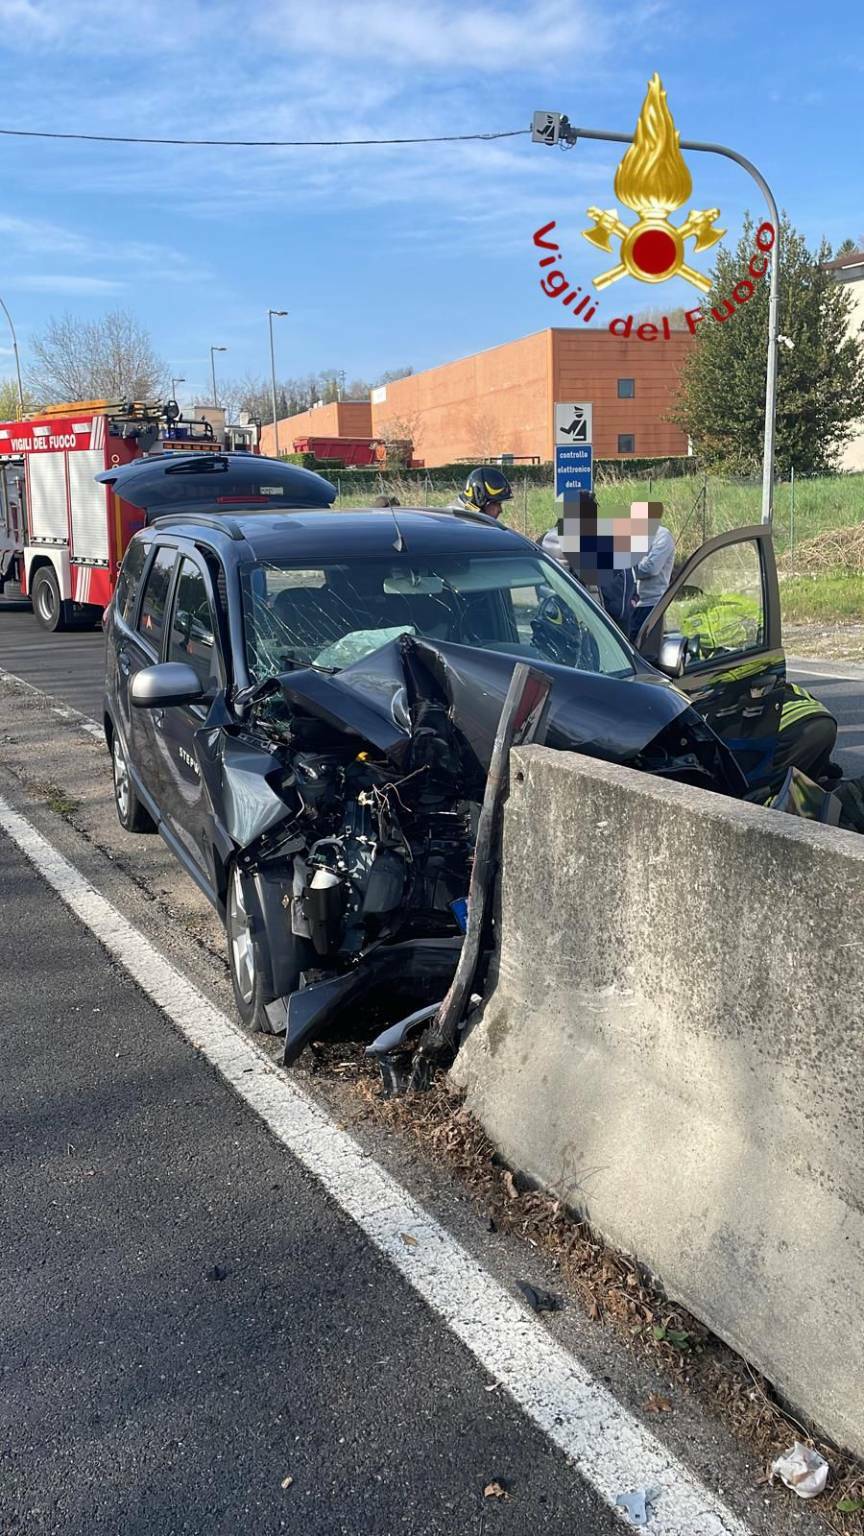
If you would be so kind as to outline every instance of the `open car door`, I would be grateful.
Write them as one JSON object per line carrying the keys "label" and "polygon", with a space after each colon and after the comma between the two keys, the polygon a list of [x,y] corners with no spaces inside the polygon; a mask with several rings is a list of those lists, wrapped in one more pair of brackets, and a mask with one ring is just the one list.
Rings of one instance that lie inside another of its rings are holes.
{"label": "open car door", "polygon": [[782,646],[779,589],[770,526],[758,525],[729,531],[707,541],[687,560],[643,626],[635,645],[644,658],[666,673],[734,753],[750,784],[760,783],[770,775],[780,723],[786,677],[785,656]]}

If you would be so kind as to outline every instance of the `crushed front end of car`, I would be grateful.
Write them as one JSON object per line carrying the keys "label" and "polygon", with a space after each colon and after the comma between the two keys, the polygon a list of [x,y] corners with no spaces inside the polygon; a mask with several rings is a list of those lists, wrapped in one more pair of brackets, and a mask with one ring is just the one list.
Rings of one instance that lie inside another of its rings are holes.
{"label": "crushed front end of car", "polygon": [[[517,659],[510,655],[403,634],[338,672],[305,666],[273,678],[244,702],[244,719],[210,717],[197,738],[199,761],[223,841],[225,866],[235,858],[254,893],[250,922],[266,940],[270,1020],[286,1031],[285,1062],[293,1061],[307,1042],[347,1029],[355,1037],[368,1036],[372,999],[387,1002],[384,1023],[443,996],[452,978],[461,947],[476,831],[496,729]],[[680,694],[656,677],[618,679],[551,663],[537,663],[552,683],[537,740],[559,750],[574,750],[732,795],[743,794],[744,781],[730,753]]]}

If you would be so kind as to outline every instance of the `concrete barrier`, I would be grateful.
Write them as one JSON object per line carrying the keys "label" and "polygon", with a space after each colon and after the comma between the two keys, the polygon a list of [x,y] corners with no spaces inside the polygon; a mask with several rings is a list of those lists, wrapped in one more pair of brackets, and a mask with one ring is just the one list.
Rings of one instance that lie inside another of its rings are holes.
{"label": "concrete barrier", "polygon": [[788,1399],[840,1442],[864,1454],[864,1030],[864,839],[575,755],[534,747],[514,751],[504,820],[500,939],[495,986],[453,1069],[474,1110],[506,1158],[578,1210],[611,1242],[640,1259],[676,1298],[769,1377]]}

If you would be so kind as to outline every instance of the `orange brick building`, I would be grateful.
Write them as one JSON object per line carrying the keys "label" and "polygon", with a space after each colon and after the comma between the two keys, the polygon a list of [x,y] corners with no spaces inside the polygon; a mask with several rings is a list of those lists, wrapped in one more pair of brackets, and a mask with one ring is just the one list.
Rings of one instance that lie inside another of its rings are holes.
{"label": "orange brick building", "polygon": [[[318,406],[308,411],[279,420],[279,443],[281,452],[292,452],[295,439],[311,436],[324,437],[372,437],[370,401],[339,401]],[[263,424],[261,438],[261,453],[271,456],[276,448],[272,423]]]}
{"label": "orange brick building", "polygon": [[[551,461],[553,406],[556,401],[593,401],[594,451],[597,458],[676,456],[688,453],[687,435],[667,419],[673,407],[681,365],[694,339],[686,332],[673,332],[669,340],[645,341],[615,337],[606,330],[548,329],[374,389],[370,402],[344,402],[317,407],[279,423],[280,448],[290,451],[295,438],[306,436],[411,437],[416,455],[429,467],[469,459],[490,459],[505,454]],[[262,453],[273,452],[273,428],[265,425],[262,432]]]}

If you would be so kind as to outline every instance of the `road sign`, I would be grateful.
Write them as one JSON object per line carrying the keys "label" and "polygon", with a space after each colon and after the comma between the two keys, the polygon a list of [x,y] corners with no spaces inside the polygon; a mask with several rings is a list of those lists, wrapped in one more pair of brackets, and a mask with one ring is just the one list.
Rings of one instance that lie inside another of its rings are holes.
{"label": "road sign", "polygon": [[583,491],[591,491],[593,487],[593,450],[590,444],[576,445],[570,446],[555,446],[555,491],[556,499],[560,500]]}
{"label": "road sign", "polygon": [[591,401],[579,403],[555,403],[555,446],[579,443],[591,443],[593,439],[593,409]]}
{"label": "road sign", "polygon": [[556,112],[537,111],[533,115],[531,135],[533,142],[555,145],[559,142],[561,114]]}

